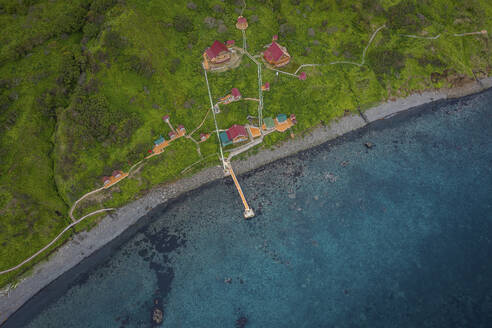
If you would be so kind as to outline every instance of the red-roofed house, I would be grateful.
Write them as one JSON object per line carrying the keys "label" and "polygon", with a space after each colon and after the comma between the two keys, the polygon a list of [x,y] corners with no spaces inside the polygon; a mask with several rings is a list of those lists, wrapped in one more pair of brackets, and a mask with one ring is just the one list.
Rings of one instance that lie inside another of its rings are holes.
{"label": "red-roofed house", "polygon": [[121,176],[123,172],[119,170],[114,170],[116,171],[113,171],[112,175],[114,178],[118,178],[121,177]]}
{"label": "red-roofed house", "polygon": [[281,46],[274,41],[273,41],[269,47],[263,52],[264,59],[270,64],[276,67],[279,67],[284,66],[288,64],[291,58],[287,51],[285,47]]}
{"label": "red-roofed house", "polygon": [[230,140],[234,143],[242,142],[247,140],[249,136],[247,131],[245,127],[240,125],[232,125],[226,132],[229,139]]}
{"label": "red-roofed house", "polygon": [[234,101],[237,101],[241,99],[243,97],[237,88],[232,88],[231,93],[219,99],[219,101],[223,104],[228,104]]}
{"label": "red-roofed house", "polygon": [[184,126],[183,125],[179,125],[177,131],[180,137],[181,136],[182,136],[186,134],[186,130]]}
{"label": "red-roofed house", "polygon": [[228,48],[225,44],[215,40],[211,47],[206,50],[203,55],[205,68],[209,67],[210,64],[220,64],[229,61],[231,58],[231,53]]}
{"label": "red-roofed house", "polygon": [[235,42],[235,40],[227,40],[226,43],[226,45],[228,48],[234,46]]}
{"label": "red-roofed house", "polygon": [[232,88],[231,93],[235,100],[237,100],[241,99],[241,94],[238,89],[239,88]]}
{"label": "red-roofed house", "polygon": [[246,30],[248,26],[248,23],[246,18],[242,16],[239,16],[237,19],[236,27],[241,30]]}

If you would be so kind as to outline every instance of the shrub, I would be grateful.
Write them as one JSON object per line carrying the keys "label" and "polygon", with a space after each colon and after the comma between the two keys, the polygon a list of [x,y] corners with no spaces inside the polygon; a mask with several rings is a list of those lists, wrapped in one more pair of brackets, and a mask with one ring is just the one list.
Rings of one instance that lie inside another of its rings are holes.
{"label": "shrub", "polygon": [[151,60],[146,58],[141,58],[135,55],[132,55],[128,57],[127,61],[130,69],[138,74],[143,76],[147,78],[149,78],[153,75],[154,71]]}
{"label": "shrub", "polygon": [[76,84],[81,73],[81,68],[79,63],[75,57],[74,54],[70,52],[63,53],[63,56],[61,62],[61,74],[58,80],[67,90],[71,90]]}
{"label": "shrub", "polygon": [[112,55],[118,55],[125,46],[126,45],[126,41],[122,38],[118,32],[110,30],[105,33],[104,38],[103,44]]}
{"label": "shrub", "polygon": [[193,21],[188,18],[187,16],[183,15],[178,15],[173,18],[173,25],[176,31],[178,32],[187,33],[192,31],[194,27],[193,26]]}
{"label": "shrub", "polygon": [[380,79],[384,78],[385,74],[387,76],[401,72],[405,65],[405,58],[403,54],[397,50],[389,49],[385,50],[374,50],[368,53],[368,61],[372,69],[378,77]]}

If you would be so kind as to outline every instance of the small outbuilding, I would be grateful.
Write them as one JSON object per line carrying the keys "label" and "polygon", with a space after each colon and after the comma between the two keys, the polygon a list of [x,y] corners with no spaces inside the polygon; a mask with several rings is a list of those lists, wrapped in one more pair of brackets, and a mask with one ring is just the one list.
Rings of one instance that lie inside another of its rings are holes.
{"label": "small outbuilding", "polygon": [[236,28],[240,30],[246,30],[248,26],[248,23],[246,18],[242,16],[239,16],[237,19]]}
{"label": "small outbuilding", "polygon": [[119,178],[123,173],[123,172],[119,170],[115,170],[114,172],[113,170],[112,176],[115,178]]}
{"label": "small outbuilding", "polygon": [[273,118],[269,117],[267,117],[263,119],[263,124],[264,122],[263,128],[267,130],[276,128],[275,127],[275,124]]}
{"label": "small outbuilding", "polygon": [[287,115],[285,114],[278,114],[277,117],[277,121],[280,123],[282,123],[286,121],[287,119]]}
{"label": "small outbuilding", "polygon": [[165,141],[164,137],[160,136],[159,138],[154,141],[154,145],[156,145],[156,146],[161,144]]}

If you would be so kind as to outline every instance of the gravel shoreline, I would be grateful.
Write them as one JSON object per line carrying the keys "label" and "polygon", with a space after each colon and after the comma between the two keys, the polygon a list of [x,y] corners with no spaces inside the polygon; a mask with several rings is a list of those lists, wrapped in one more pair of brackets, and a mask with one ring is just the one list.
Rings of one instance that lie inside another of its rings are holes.
{"label": "gravel shoreline", "polygon": [[[76,235],[52,254],[49,259],[36,265],[32,274],[22,280],[15,289],[10,290],[9,296],[5,295],[0,296],[0,325],[26,302],[51,282],[121,234],[129,227],[135,224],[141,217],[160,204],[215,180],[224,178],[221,166],[216,166],[205,169],[194,175],[155,189],[143,197],[120,208],[112,214],[105,217],[98,225],[88,232],[83,232]],[[492,87],[492,77],[481,80],[481,83],[472,83],[459,88],[432,92],[425,92],[382,104],[364,112],[365,119],[359,115],[347,116],[333,122],[328,126],[317,127],[304,136],[289,140],[272,149],[264,150],[254,155],[249,156],[247,160],[234,161],[233,165],[238,174],[244,173],[279,159],[318,145],[364,126],[379,119],[384,119],[417,106],[443,99],[457,98],[479,92]]]}

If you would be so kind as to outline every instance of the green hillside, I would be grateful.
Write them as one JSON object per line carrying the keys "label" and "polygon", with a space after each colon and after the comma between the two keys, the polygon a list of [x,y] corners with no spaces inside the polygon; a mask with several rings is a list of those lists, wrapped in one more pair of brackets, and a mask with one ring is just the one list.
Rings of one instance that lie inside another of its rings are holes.
{"label": "green hillside", "polygon": [[[126,170],[146,156],[154,140],[170,131],[160,118],[167,113],[173,125],[183,124],[189,132],[200,124],[210,107],[201,63],[203,51],[215,40],[235,40],[237,45],[242,45],[241,32],[235,28],[236,19],[243,8],[242,0],[209,1],[115,0],[0,0],[0,249],[0,271],[17,264],[41,248],[71,222],[68,211],[73,202],[86,193],[101,186],[101,177],[117,169]],[[296,133],[392,98],[423,90],[455,86],[492,73],[490,33],[462,37],[455,34],[485,30],[492,32],[492,2],[485,0],[452,0],[434,1],[412,0],[335,0],[315,1],[247,0],[243,15],[250,21],[247,33],[249,53],[259,54],[276,34],[292,56],[292,62],[282,70],[293,73],[300,64],[319,63],[327,65],[303,68],[307,75],[306,81],[264,69],[263,80],[271,83],[271,91],[264,93],[264,116],[295,113],[299,122],[294,128]],[[181,170],[201,159],[192,140],[182,138],[175,142],[160,156],[153,157],[130,179],[126,179],[113,188],[86,202],[75,213],[77,217],[99,208],[120,206],[142,195],[152,187],[182,177]],[[209,78],[214,98],[228,94],[232,87],[238,87],[244,97],[258,97],[257,66],[244,57],[239,68],[222,73],[210,73]],[[246,115],[255,113],[254,103],[241,102],[222,107],[218,120],[221,127],[246,123]],[[194,167],[195,171],[207,165],[216,165],[217,139],[213,137],[200,145],[201,155],[207,159]],[[384,25],[368,49],[363,66],[346,64],[328,65],[335,61],[361,62],[364,49],[375,30]],[[0,286],[13,281],[30,266],[0,277]],[[268,136],[264,147],[280,141],[288,135],[275,134]],[[197,133],[213,131],[214,125],[210,115]],[[89,219],[79,230],[96,224],[100,216]]]}

